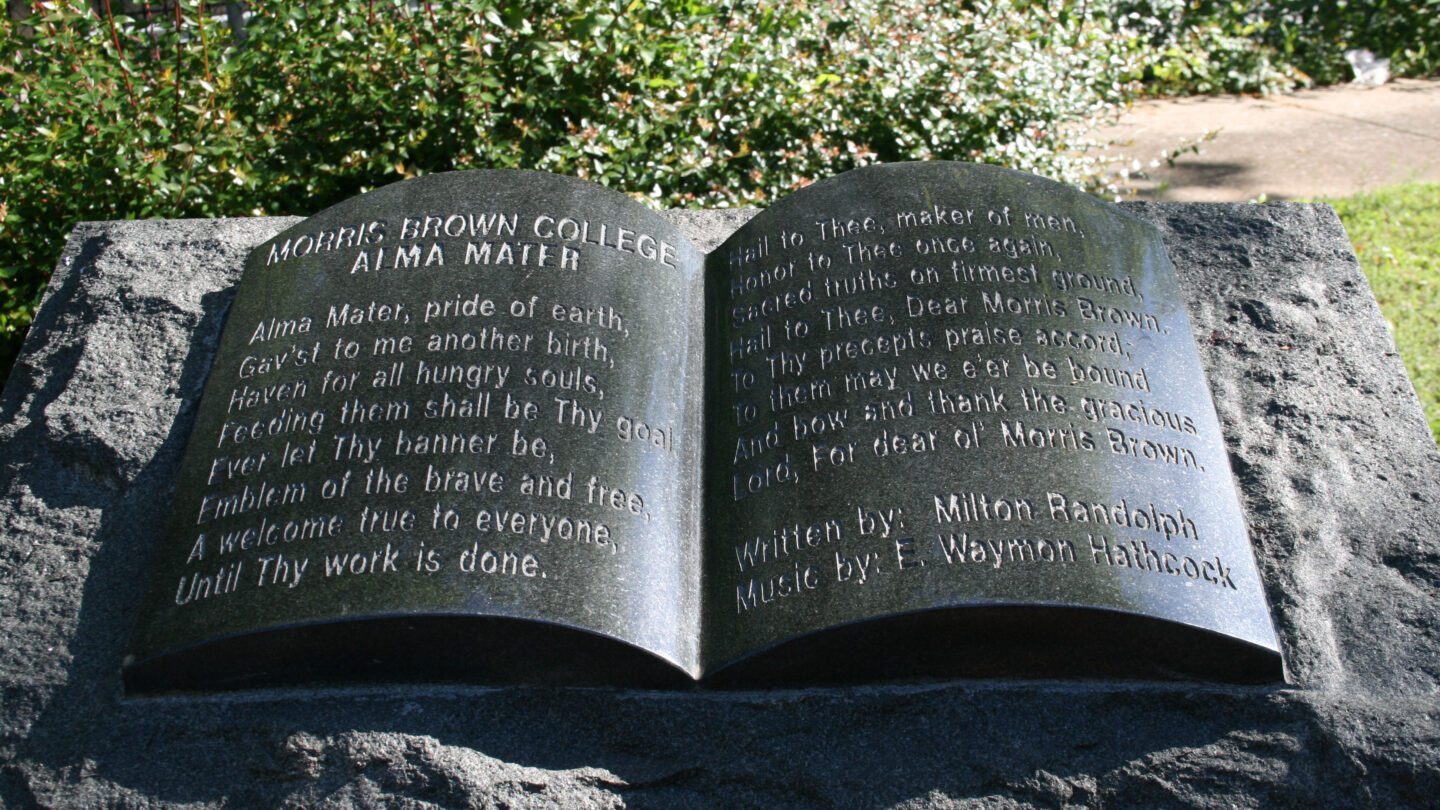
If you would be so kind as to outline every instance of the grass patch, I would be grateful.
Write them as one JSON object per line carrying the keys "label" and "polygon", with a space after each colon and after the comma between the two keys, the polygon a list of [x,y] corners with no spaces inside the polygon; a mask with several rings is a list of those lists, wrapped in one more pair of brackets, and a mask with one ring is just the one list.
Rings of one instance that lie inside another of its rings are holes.
{"label": "grass patch", "polygon": [[1384,315],[1391,328],[1404,363],[1412,379],[1433,434],[1440,443],[1440,183],[1409,183],[1346,198],[1320,200],[1333,206],[1341,218]]}

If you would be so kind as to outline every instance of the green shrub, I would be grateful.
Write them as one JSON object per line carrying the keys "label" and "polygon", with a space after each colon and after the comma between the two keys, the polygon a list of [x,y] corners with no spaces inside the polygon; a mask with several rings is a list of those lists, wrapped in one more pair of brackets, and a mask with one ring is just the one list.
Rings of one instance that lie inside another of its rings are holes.
{"label": "green shrub", "polygon": [[1428,76],[1440,71],[1440,0],[1269,0],[1264,5],[1267,17],[1274,23],[1265,33],[1265,43],[1279,51],[1288,60],[1318,83],[1327,84],[1348,81],[1352,78],[1352,71],[1343,54],[1347,49],[1364,48],[1391,60],[1391,73],[1398,76]]}
{"label": "green shrub", "polygon": [[1180,95],[1218,93],[1272,93],[1288,91],[1303,79],[1303,75],[1286,62],[1284,55],[1263,41],[1272,24],[1259,4],[1177,0],[1121,0],[1114,9],[1118,26],[1134,35],[1146,55],[1142,75],[1146,92],[1155,95]]}
{"label": "green shrub", "polygon": [[256,2],[243,44],[193,2],[182,2],[174,18],[148,23],[93,13],[85,2],[39,3],[41,14],[20,24],[6,20],[0,34],[0,334],[13,341],[22,333],[67,232],[80,220],[307,214],[376,186],[423,173],[475,167],[521,167],[578,175],[666,206],[759,203],[824,176],[869,162],[935,158],[997,162],[1079,184],[1094,183],[1100,167],[1080,153],[1078,133],[1128,100],[1136,52],[1112,27],[1105,4],[978,0],[942,13],[923,0],[744,0],[725,2],[614,0],[402,2]]}
{"label": "green shrub", "polygon": [[1332,84],[1351,80],[1353,74],[1343,52],[1362,47],[1391,60],[1391,73],[1398,76],[1426,76],[1440,71],[1440,0],[1262,0],[1253,3],[1236,0],[1117,0],[1114,11],[1117,26],[1134,34],[1147,54],[1143,77],[1148,92],[1160,95],[1227,92],[1283,92],[1298,83]]}

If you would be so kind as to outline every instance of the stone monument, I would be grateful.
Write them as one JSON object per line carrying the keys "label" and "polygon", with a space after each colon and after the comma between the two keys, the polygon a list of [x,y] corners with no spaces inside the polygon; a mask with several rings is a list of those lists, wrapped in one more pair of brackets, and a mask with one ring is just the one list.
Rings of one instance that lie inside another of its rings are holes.
{"label": "stone monument", "polygon": [[[1186,675],[966,678],[921,671],[843,684],[698,686],[489,684],[442,676],[338,684],[333,680],[163,694],[125,688],[122,670],[140,616],[200,399],[246,255],[297,219],[86,223],[74,231],[0,405],[3,486],[0,609],[5,638],[0,716],[0,801],[6,806],[514,806],[518,807],[947,806],[1429,806],[1440,793],[1440,595],[1440,456],[1338,220],[1324,206],[1132,204],[1123,209],[1159,229],[1183,299],[1286,670],[1286,681],[1237,686]],[[672,212],[667,218],[703,252],[724,243],[754,212]],[[409,651],[441,665],[465,653],[442,640]]]}

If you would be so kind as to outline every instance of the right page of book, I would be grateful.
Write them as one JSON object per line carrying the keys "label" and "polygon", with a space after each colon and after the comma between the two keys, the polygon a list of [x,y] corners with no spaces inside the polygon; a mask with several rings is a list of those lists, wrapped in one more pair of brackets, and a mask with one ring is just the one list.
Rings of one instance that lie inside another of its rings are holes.
{"label": "right page of book", "polygon": [[758,215],[709,256],[711,342],[704,653],[709,669],[775,680],[947,674],[1194,676],[1242,681],[1278,680],[1282,672],[1277,642],[1181,292],[1157,231],[1113,206],[1053,181],[996,167],[955,163],[911,163],[864,168],[806,187]]}

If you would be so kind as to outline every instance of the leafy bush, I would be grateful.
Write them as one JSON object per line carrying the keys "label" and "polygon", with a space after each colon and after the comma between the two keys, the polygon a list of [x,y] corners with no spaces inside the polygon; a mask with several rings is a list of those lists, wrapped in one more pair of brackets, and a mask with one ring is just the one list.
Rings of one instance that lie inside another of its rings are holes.
{"label": "leafy bush", "polygon": [[1117,0],[1114,12],[1117,26],[1134,34],[1148,55],[1144,78],[1148,92],[1162,95],[1225,92],[1283,92],[1298,83],[1332,84],[1350,80],[1352,72],[1343,52],[1362,47],[1391,60],[1391,72],[1398,76],[1425,76],[1440,71],[1440,0],[1261,0],[1252,3],[1235,0]]}
{"label": "leafy bush", "polygon": [[1121,1],[1116,8],[1117,24],[1134,35],[1147,54],[1142,76],[1147,93],[1158,95],[1176,95],[1249,92],[1272,93],[1289,91],[1304,77],[1286,62],[1283,55],[1263,42],[1263,37],[1272,25],[1258,5],[1235,2],[1188,2],[1184,0]]}
{"label": "leafy bush", "polygon": [[980,0],[941,13],[924,0],[742,0],[711,4],[694,0],[575,0],[515,2],[488,0],[256,3],[243,44],[194,2],[182,2],[171,18],[146,22],[95,13],[82,1],[40,3],[35,18],[0,23],[0,334],[15,345],[68,231],[80,220],[308,214],[365,190],[413,175],[473,167],[529,167],[584,177],[666,206],[759,203],[818,178],[873,161],[937,158],[997,162],[1079,184],[1094,183],[1100,168],[1078,148],[1079,133],[1129,99],[1123,76],[1137,73],[1134,48],[1112,30],[1108,5]]}
{"label": "leafy bush", "polygon": [[1343,55],[1347,49],[1364,48],[1391,60],[1391,73],[1400,76],[1428,76],[1440,71],[1440,0],[1274,0],[1262,3],[1266,17],[1274,22],[1265,33],[1264,41],[1319,84],[1329,84],[1351,80],[1352,70]]}

